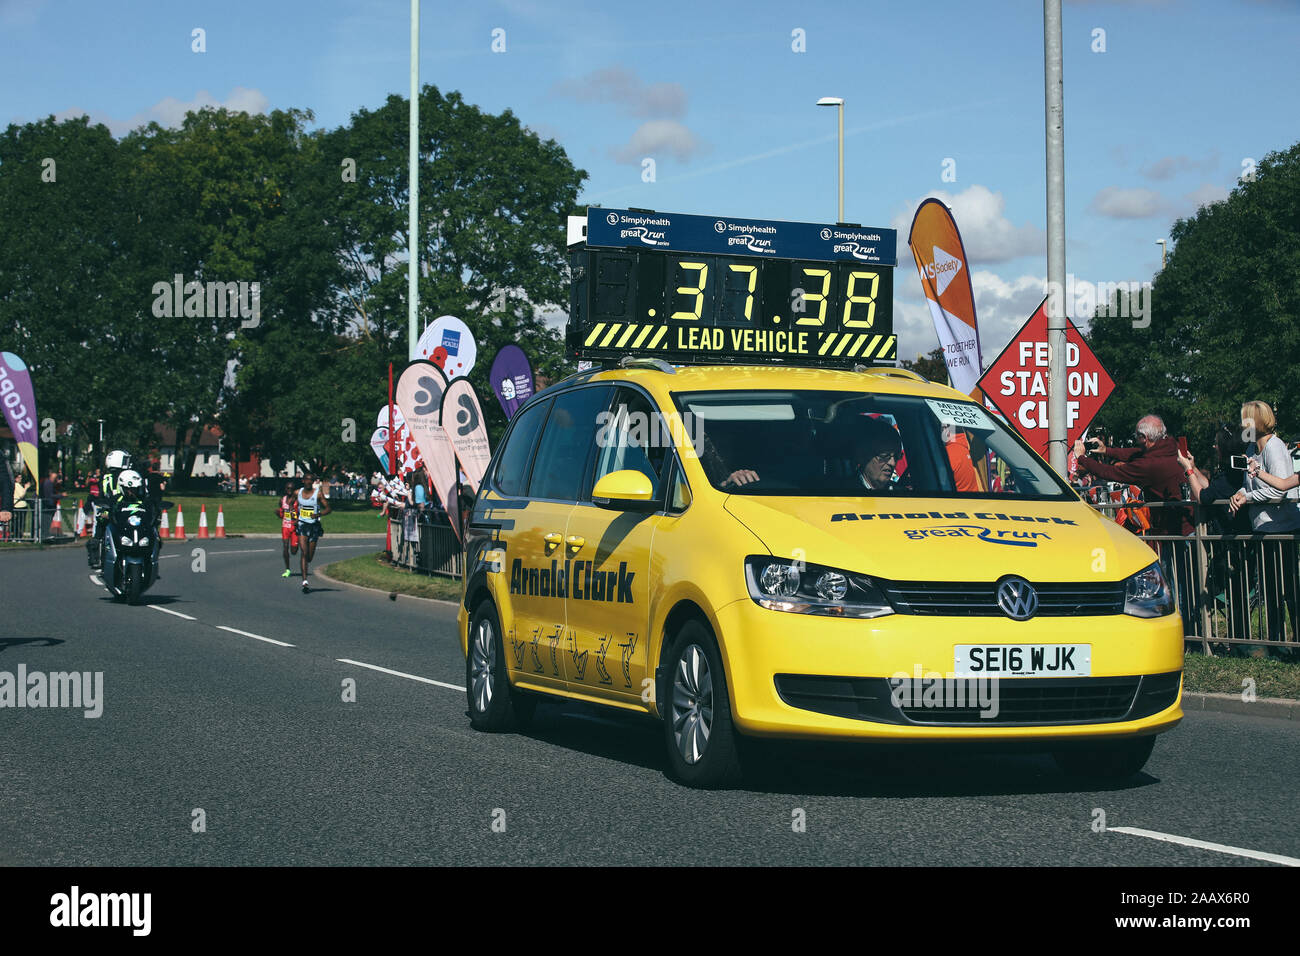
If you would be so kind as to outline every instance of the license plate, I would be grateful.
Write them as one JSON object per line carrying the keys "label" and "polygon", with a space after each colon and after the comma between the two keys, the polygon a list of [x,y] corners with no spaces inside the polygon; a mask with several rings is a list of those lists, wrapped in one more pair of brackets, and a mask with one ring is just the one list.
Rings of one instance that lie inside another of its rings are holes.
{"label": "license plate", "polygon": [[1091,646],[1084,644],[1066,644],[1058,645],[1028,644],[1024,645],[955,645],[954,650],[954,676],[966,677],[1091,676]]}

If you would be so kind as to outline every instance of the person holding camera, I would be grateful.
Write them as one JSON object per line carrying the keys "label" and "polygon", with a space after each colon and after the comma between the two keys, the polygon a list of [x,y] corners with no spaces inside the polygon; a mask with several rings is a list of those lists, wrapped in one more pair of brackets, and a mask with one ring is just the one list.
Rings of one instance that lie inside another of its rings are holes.
{"label": "person holding camera", "polygon": [[[1297,580],[1297,552],[1295,534],[1300,531],[1300,494],[1294,482],[1295,468],[1285,442],[1276,434],[1277,422],[1272,407],[1264,401],[1248,401],[1241,406],[1242,439],[1255,438],[1246,449],[1255,463],[1254,474],[1247,470],[1243,487],[1234,494],[1229,507],[1234,513],[1248,506],[1252,528],[1256,534],[1289,535],[1289,540],[1264,540],[1261,545],[1266,606],[1268,641],[1285,640],[1285,612],[1289,611],[1294,635],[1300,633],[1300,584]],[[1277,481],[1265,481],[1260,476],[1265,474]],[[1288,490],[1277,486],[1291,484]]]}

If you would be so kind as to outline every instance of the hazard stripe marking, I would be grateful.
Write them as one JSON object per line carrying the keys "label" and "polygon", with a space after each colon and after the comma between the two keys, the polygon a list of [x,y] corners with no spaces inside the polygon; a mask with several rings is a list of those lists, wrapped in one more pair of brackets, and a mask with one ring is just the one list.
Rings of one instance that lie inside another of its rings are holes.
{"label": "hazard stripe marking", "polygon": [[666,334],[668,327],[666,326],[661,326],[654,337],[646,347],[650,349],[658,348],[661,341]]}
{"label": "hazard stripe marking", "polygon": [[593,344],[605,327],[605,323],[598,323],[586,339],[584,344],[590,346]]}

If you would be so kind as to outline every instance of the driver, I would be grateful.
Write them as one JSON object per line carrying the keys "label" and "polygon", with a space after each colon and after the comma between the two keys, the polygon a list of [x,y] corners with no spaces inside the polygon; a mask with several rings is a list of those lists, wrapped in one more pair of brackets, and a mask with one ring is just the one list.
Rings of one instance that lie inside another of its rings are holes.
{"label": "driver", "polygon": [[902,443],[897,431],[888,423],[880,419],[866,418],[853,443],[853,453],[854,467],[863,486],[870,492],[888,492],[895,490],[894,473],[902,453]]}

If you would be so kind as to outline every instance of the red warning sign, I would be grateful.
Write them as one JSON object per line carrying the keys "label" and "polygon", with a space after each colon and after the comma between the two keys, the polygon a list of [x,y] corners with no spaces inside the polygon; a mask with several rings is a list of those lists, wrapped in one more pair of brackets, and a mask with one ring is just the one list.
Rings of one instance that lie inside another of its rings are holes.
{"label": "red warning sign", "polygon": [[[1044,458],[1048,458],[1048,333],[1045,300],[979,380],[979,386],[985,396],[1017,429],[1025,440]],[[1084,432],[1113,390],[1114,383],[1073,323],[1066,319],[1066,423],[1067,447]]]}

